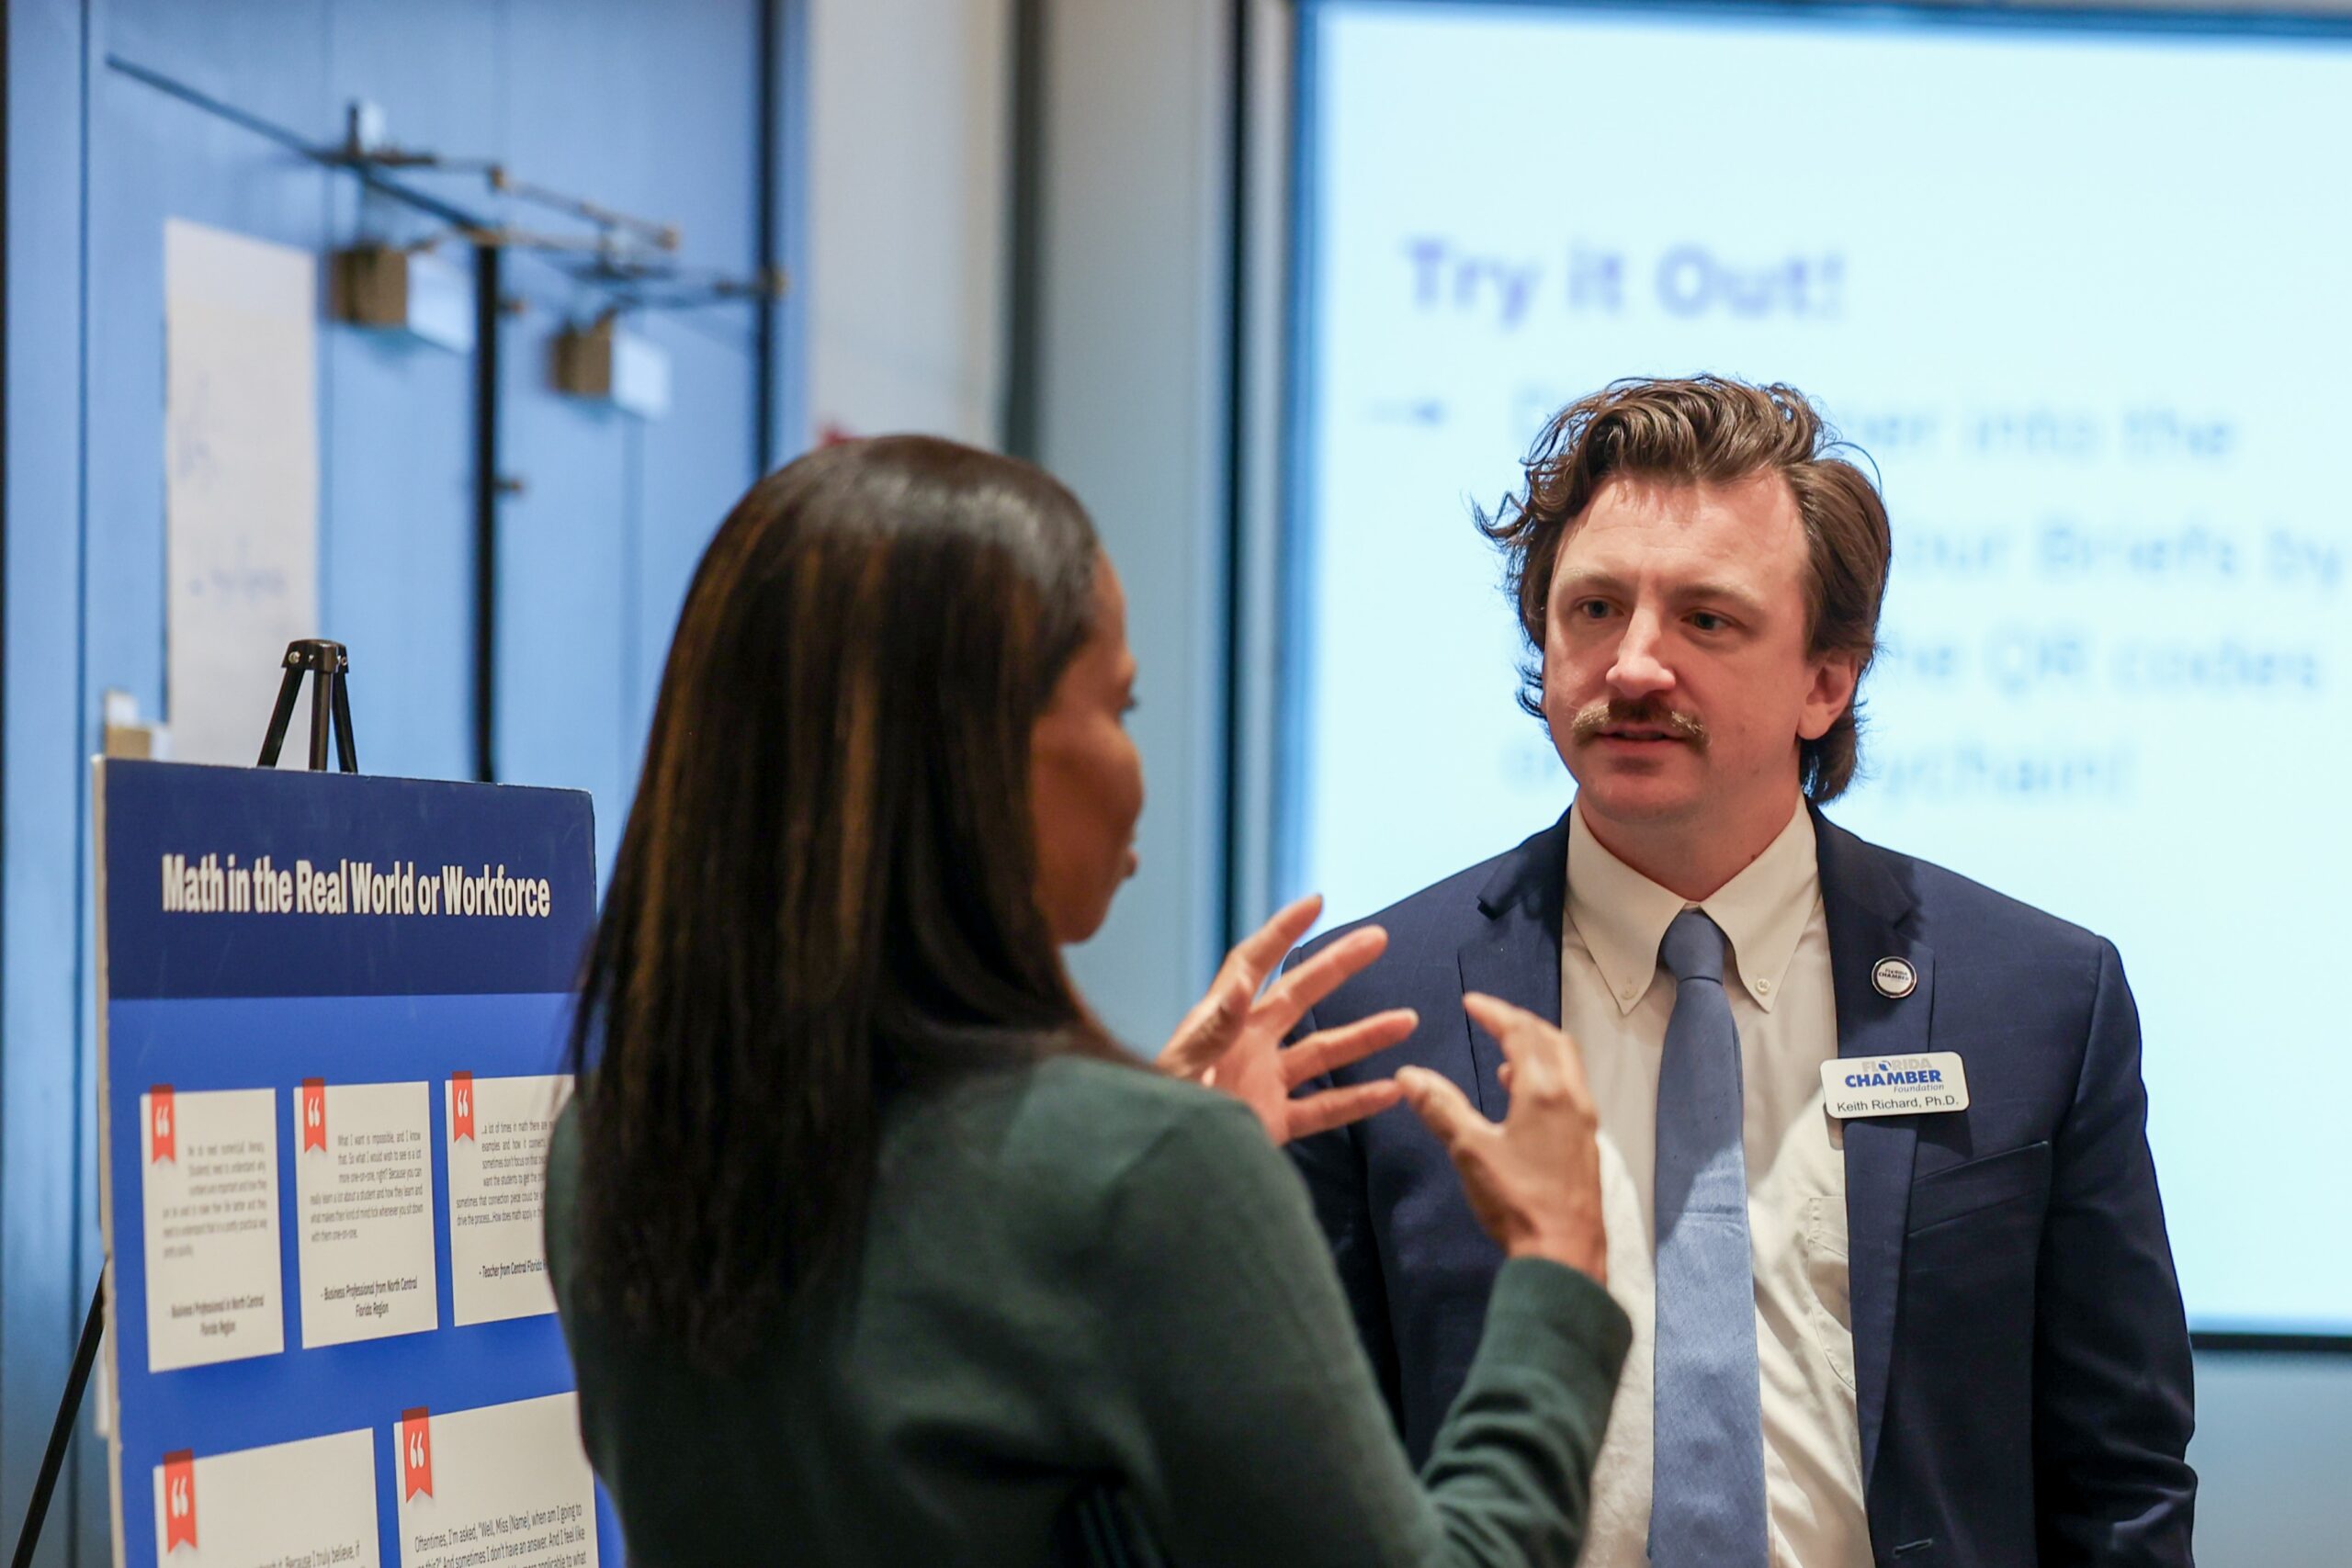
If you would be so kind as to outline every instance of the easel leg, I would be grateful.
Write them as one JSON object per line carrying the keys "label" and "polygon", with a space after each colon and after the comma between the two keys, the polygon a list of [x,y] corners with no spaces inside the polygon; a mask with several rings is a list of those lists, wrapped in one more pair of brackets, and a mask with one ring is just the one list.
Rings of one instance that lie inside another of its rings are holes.
{"label": "easel leg", "polygon": [[295,705],[299,697],[303,672],[299,665],[289,662],[285,668],[278,694],[272,714],[256,766],[276,768]]}
{"label": "easel leg", "polygon": [[95,1363],[103,1328],[104,1282],[94,1292],[74,1362],[13,1556],[13,1568],[30,1568],[46,1514],[69,1446],[75,1416]]}
{"label": "easel leg", "polygon": [[334,677],[333,702],[334,725],[340,769],[346,773],[358,773],[347,687],[348,672],[338,672]]}
{"label": "easel leg", "polygon": [[335,677],[330,668],[315,671],[312,688],[308,766],[312,771],[323,771],[327,768],[331,707],[329,688]]}

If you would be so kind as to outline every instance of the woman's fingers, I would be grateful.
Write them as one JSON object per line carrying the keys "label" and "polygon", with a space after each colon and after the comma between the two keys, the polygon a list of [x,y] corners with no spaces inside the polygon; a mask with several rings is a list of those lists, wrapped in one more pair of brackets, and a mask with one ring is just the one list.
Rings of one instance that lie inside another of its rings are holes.
{"label": "woman's fingers", "polygon": [[1372,964],[1385,952],[1388,940],[1385,929],[1368,925],[1347,933],[1283,975],[1258,1003],[1257,1014],[1279,1033],[1286,1033],[1307,1010],[1320,1002],[1345,981]]}
{"label": "woman's fingers", "polygon": [[1295,1089],[1303,1082],[1360,1061],[1407,1038],[1419,1024],[1418,1013],[1408,1008],[1382,1012],[1345,1026],[1316,1032],[1281,1053],[1282,1079],[1285,1089]]}
{"label": "woman's fingers", "polygon": [[1569,1037],[1543,1018],[1489,996],[1465,995],[1465,1011],[1501,1044],[1506,1059],[1499,1072],[1511,1096],[1508,1117],[1499,1126],[1476,1117],[1480,1131],[1468,1130],[1467,1100],[1448,1083],[1453,1106],[1431,1089],[1432,1126],[1446,1142],[1473,1208],[1494,1238],[1510,1254],[1547,1257],[1600,1278],[1605,1267],[1605,1227],[1600,1217],[1596,1117],[1579,1057]]}
{"label": "woman's fingers", "polygon": [[1581,1103],[1590,1100],[1579,1051],[1560,1029],[1532,1012],[1483,993],[1466,993],[1463,1003],[1471,1019],[1495,1037],[1502,1050],[1512,1092],[1542,1096],[1560,1093]]}
{"label": "woman's fingers", "polygon": [[1249,1018],[1254,988],[1241,971],[1229,969],[1221,972],[1206,995],[1187,1013],[1157,1060],[1161,1071],[1179,1077],[1196,1080],[1233,1047]]}
{"label": "woman's fingers", "polygon": [[1464,995],[1464,1009],[1473,1021],[1497,1039],[1507,1060],[1517,1068],[1531,1051],[1541,1049],[1544,1032],[1553,1028],[1533,1013],[1487,993],[1468,992]]}
{"label": "woman's fingers", "polygon": [[1241,964],[1252,976],[1252,993],[1312,926],[1323,908],[1320,894],[1310,894],[1282,908],[1228,953],[1227,964]]}
{"label": "woman's fingers", "polygon": [[1464,1150],[1482,1136],[1493,1135],[1496,1125],[1480,1114],[1452,1081],[1429,1069],[1416,1066],[1402,1068],[1395,1077],[1405,1100],[1457,1160]]}
{"label": "woman's fingers", "polygon": [[1254,1002],[1267,976],[1318,918],[1323,904],[1319,895],[1308,895],[1283,908],[1227,954],[1208,991],[1185,1016],[1157,1060],[1160,1069],[1175,1077],[1197,1079],[1230,1050],[1250,1019]]}
{"label": "woman's fingers", "polygon": [[1399,1101],[1404,1092],[1394,1079],[1382,1079],[1320,1092],[1289,1101],[1287,1137],[1299,1138],[1338,1128],[1389,1109]]}

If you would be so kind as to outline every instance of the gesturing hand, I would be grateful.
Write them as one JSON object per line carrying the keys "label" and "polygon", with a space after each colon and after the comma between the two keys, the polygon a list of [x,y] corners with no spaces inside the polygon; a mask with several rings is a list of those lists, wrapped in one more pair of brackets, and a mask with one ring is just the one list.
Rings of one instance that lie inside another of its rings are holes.
{"label": "gesturing hand", "polygon": [[1419,1023],[1412,1010],[1386,1010],[1345,1026],[1314,1032],[1286,1049],[1281,1042],[1306,1010],[1385,951],[1387,934],[1377,927],[1362,928],[1339,940],[1260,993],[1266,978],[1321,912],[1320,896],[1308,896],[1283,909],[1228,954],[1206,994],[1187,1014],[1157,1061],[1162,1071],[1217,1089],[1250,1106],[1277,1144],[1350,1123],[1396,1103],[1402,1092],[1395,1080],[1381,1080],[1292,1098],[1292,1090],[1308,1079],[1403,1041]]}
{"label": "gesturing hand", "polygon": [[1511,1257],[1542,1256],[1605,1280],[1606,1243],[1601,1210],[1595,1105],[1578,1050],[1562,1031],[1533,1014],[1491,997],[1473,992],[1463,998],[1471,1019],[1498,1040],[1506,1058],[1510,1107],[1499,1125],[1480,1114],[1451,1080],[1423,1067],[1407,1067],[1396,1074],[1407,1101],[1445,1145],[1481,1225]]}

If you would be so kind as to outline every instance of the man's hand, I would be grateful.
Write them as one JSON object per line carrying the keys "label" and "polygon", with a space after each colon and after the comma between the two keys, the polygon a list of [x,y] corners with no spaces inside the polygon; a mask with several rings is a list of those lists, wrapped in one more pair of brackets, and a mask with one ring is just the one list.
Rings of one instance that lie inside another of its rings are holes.
{"label": "man's hand", "polygon": [[1387,945],[1386,932],[1376,927],[1360,928],[1261,991],[1266,978],[1318,917],[1323,901],[1311,895],[1283,909],[1227,955],[1209,990],[1183,1020],[1157,1061],[1162,1071],[1219,1089],[1251,1107],[1277,1144],[1347,1124],[1396,1104],[1402,1092],[1392,1079],[1346,1087],[1294,1099],[1291,1092],[1301,1083],[1392,1045],[1409,1036],[1419,1021],[1412,1010],[1392,1010],[1337,1029],[1316,1032],[1288,1048],[1281,1043],[1306,1010],[1378,957]]}

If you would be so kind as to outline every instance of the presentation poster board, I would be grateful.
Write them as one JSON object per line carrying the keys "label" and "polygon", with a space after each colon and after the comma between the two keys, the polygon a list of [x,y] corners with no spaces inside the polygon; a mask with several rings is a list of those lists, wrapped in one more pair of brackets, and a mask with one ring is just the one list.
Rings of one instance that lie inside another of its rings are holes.
{"label": "presentation poster board", "polygon": [[571,1087],[566,1028],[595,899],[591,801],[581,792],[112,760],[98,764],[100,1089],[115,1561],[130,1568],[617,1568],[620,1536],[581,1450],[571,1376],[544,1272],[540,1212],[547,1134]]}

